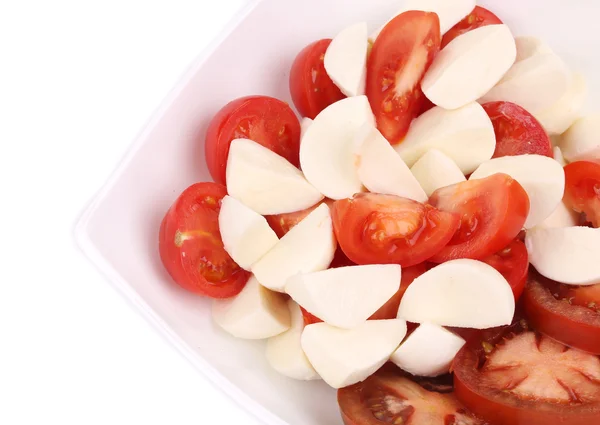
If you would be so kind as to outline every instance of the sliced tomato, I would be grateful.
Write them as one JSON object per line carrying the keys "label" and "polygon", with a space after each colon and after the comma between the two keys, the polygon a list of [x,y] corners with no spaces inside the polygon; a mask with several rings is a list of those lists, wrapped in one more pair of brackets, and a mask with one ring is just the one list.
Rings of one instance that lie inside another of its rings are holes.
{"label": "sliced tomato", "polygon": [[590,221],[595,228],[600,227],[600,161],[578,161],[570,164],[565,167],[566,186],[564,200],[566,204],[576,211],[585,214],[586,221]]}
{"label": "sliced tomato", "polygon": [[175,282],[185,289],[194,293],[214,298],[227,298],[237,295],[243,288],[249,278],[250,274],[238,266],[225,251],[219,230],[218,217],[222,198],[227,194],[226,187],[215,183],[200,183],[191,186],[183,192],[170,208],[162,222],[159,234],[159,250],[161,259],[165,267]]}
{"label": "sliced tomato", "polygon": [[513,103],[509,102],[498,101],[483,104],[483,108],[491,119],[495,131],[496,139],[496,149],[493,157],[515,156],[519,155],[534,154],[546,156],[553,158],[553,147],[550,139],[543,127],[535,117],[523,108]]}
{"label": "sliced tomato", "polygon": [[226,167],[231,141],[239,138],[250,139],[266,147],[285,158],[293,164],[299,167],[300,124],[298,119],[288,104],[277,99],[265,96],[251,96],[234,100],[221,109],[214,117],[210,123],[207,131],[205,145],[205,155],[208,168],[211,175],[215,182],[225,184],[226,176]]}
{"label": "sliced tomato", "polygon": [[265,217],[269,225],[275,232],[279,238],[281,238],[319,206],[323,203],[325,203],[331,208],[334,201],[330,199],[325,199],[325,200],[307,209],[295,212],[268,216]]}
{"label": "sliced tomato", "polygon": [[541,332],[569,346],[600,355],[600,285],[581,287],[562,285],[544,278],[532,272],[523,296],[525,311],[533,326]]}
{"label": "sliced tomato", "polygon": [[485,425],[485,422],[477,418],[466,409],[456,398],[452,393],[441,393],[428,390],[397,371],[388,370],[384,368],[363,382],[349,387],[338,390],[338,403],[340,407],[342,419],[345,425],[392,425],[396,424],[409,425]]}
{"label": "sliced tomato", "polygon": [[465,33],[478,28],[489,25],[499,24],[503,23],[494,13],[480,6],[476,6],[474,10],[465,18],[449,30],[444,36],[442,40],[441,47],[443,48],[457,37]]}
{"label": "sliced tomato", "polygon": [[408,130],[411,122],[423,109],[425,97],[420,87],[420,82],[439,50],[441,40],[439,19],[436,13],[416,11],[410,11],[400,14],[387,24],[375,41],[368,60],[366,92],[377,120],[378,128],[391,144],[396,144],[402,141]]}
{"label": "sliced tomato", "polygon": [[483,332],[480,338],[473,339],[463,347],[453,362],[455,396],[474,413],[495,425],[596,425],[600,419],[600,360],[597,356],[567,347],[552,339],[530,330],[527,324],[521,321],[510,327]]}
{"label": "sliced tomato", "polygon": [[459,225],[458,215],[441,211],[429,205],[425,205],[415,201],[394,196],[369,193],[359,193],[352,198],[336,201],[333,206],[332,213],[334,230],[340,246],[349,259],[358,264],[397,264],[408,267],[422,263],[442,249],[452,238]]}
{"label": "sliced tomato", "polygon": [[453,213],[460,217],[460,227],[446,247],[429,260],[438,263],[461,258],[480,259],[490,256],[506,247],[521,231],[529,212],[529,199],[527,194],[520,184],[509,176],[504,174],[496,174],[483,179],[470,180],[440,189],[433,193],[429,201],[433,206],[441,210]]}
{"label": "sliced tomato", "polygon": [[526,285],[529,267],[529,261],[527,249],[524,243],[520,239],[515,239],[506,247],[489,257],[482,259],[482,261],[490,265],[500,272],[506,279],[510,285],[516,300],[520,298]]}
{"label": "sliced tomato", "polygon": [[323,39],[309,45],[300,52],[293,63],[290,74],[289,83],[292,99],[298,111],[302,116],[314,119],[324,108],[346,97],[333,82],[328,75],[325,69],[324,62],[324,57],[327,50],[332,41],[331,39]]}

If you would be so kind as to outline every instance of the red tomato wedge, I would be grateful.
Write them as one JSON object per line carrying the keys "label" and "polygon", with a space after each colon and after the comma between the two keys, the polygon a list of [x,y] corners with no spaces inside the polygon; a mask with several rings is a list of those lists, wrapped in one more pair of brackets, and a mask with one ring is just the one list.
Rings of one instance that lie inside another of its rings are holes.
{"label": "red tomato wedge", "polygon": [[519,155],[534,154],[546,156],[553,158],[553,147],[550,139],[543,127],[536,118],[523,108],[513,103],[509,102],[498,101],[483,104],[483,108],[491,119],[495,131],[496,139],[496,149],[493,157],[515,156]]}
{"label": "red tomato wedge", "polygon": [[331,208],[334,201],[329,199],[327,199],[322,202],[315,205],[307,209],[296,212],[267,216],[265,217],[269,225],[277,235],[280,239],[281,238],[319,206],[324,202]]}
{"label": "red tomato wedge", "polygon": [[363,382],[355,385],[338,390],[338,403],[340,407],[342,418],[345,425],[392,425],[396,424],[409,425],[485,425],[486,423],[472,415],[456,398],[453,394],[430,391],[398,372],[388,371],[384,368]]}
{"label": "red tomato wedge", "polygon": [[399,264],[405,268],[422,263],[442,249],[452,238],[459,225],[458,215],[441,211],[429,205],[425,205],[412,200],[389,195],[361,193],[350,199],[335,201],[332,210],[334,230],[340,246],[349,259],[358,264]]}
{"label": "red tomato wedge", "polygon": [[564,200],[566,204],[576,211],[585,214],[586,221],[590,221],[595,228],[600,227],[600,161],[578,161],[570,164],[565,167],[566,186]]}
{"label": "red tomato wedge", "polygon": [[448,31],[444,36],[441,43],[441,47],[443,48],[457,37],[465,33],[478,28],[489,25],[499,24],[503,23],[497,16],[490,11],[480,6],[476,6],[472,13],[465,18]]}
{"label": "red tomato wedge", "polygon": [[331,39],[323,39],[309,45],[300,52],[293,63],[290,74],[289,83],[292,99],[298,111],[302,116],[314,119],[324,108],[346,97],[333,82],[328,75],[325,69],[324,62],[324,57],[327,50],[332,41]]}
{"label": "red tomato wedge", "polygon": [[534,327],[541,332],[569,346],[600,355],[600,285],[582,287],[559,284],[532,273],[529,280],[523,296],[525,313]]}
{"label": "red tomato wedge", "polygon": [[225,186],[214,183],[200,183],[191,186],[183,192],[170,208],[162,222],[159,235],[159,249],[162,262],[174,281],[185,289],[194,293],[214,298],[228,298],[236,295],[242,290],[251,274],[240,268],[231,258],[224,249],[219,230],[218,217],[222,198],[227,194]]}
{"label": "red tomato wedge", "polygon": [[529,261],[527,249],[524,243],[520,240],[516,239],[503,249],[489,257],[482,259],[482,261],[490,265],[500,272],[506,279],[510,285],[516,300],[520,298],[526,285],[529,268]]}
{"label": "red tomato wedge", "polygon": [[596,425],[600,419],[600,360],[597,356],[569,348],[558,342],[527,329],[527,324],[522,322],[504,329],[484,332],[482,338],[472,339],[458,354],[453,362],[455,395],[471,411],[495,425]]}
{"label": "red tomato wedge", "polygon": [[527,194],[520,184],[509,176],[504,174],[496,174],[483,179],[470,180],[440,189],[433,193],[429,201],[432,205],[442,211],[450,212],[460,217],[460,226],[448,245],[430,259],[431,262],[441,263],[459,258],[482,259],[492,255],[506,247],[521,231],[529,212],[529,199]]}
{"label": "red tomato wedge", "polygon": [[400,143],[406,134],[412,121],[423,109],[425,97],[420,87],[420,82],[439,50],[441,40],[439,19],[436,13],[416,11],[410,11],[401,14],[388,23],[377,38],[373,46],[368,60],[366,92],[377,120],[378,128],[391,144]]}
{"label": "red tomato wedge", "polygon": [[239,138],[250,139],[266,147],[285,158],[293,164],[299,167],[300,124],[298,119],[288,104],[277,99],[265,96],[251,96],[234,100],[221,109],[214,117],[210,123],[206,134],[205,149],[206,162],[210,173],[215,182],[225,184],[226,176],[226,168],[231,141]]}

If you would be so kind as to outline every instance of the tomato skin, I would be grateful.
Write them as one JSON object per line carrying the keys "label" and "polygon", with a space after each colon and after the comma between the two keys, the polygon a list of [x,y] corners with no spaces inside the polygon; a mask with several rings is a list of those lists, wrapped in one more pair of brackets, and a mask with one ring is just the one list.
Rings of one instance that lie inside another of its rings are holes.
{"label": "tomato skin", "polygon": [[343,94],[330,78],[325,70],[324,61],[324,56],[327,49],[331,43],[333,39],[323,39],[309,45],[300,52],[293,63],[290,73],[289,84],[292,99],[296,108],[301,115],[308,118],[313,119],[324,109],[328,106],[336,102],[345,98]]}
{"label": "tomato skin", "polygon": [[349,259],[357,264],[399,264],[403,267],[409,267],[422,263],[443,248],[452,237],[459,225],[458,217],[451,213],[442,212],[429,205],[421,204],[415,201],[394,196],[369,193],[360,193],[349,199],[340,200],[335,202],[332,209],[332,215],[334,230],[340,246]]}
{"label": "tomato skin", "polygon": [[213,118],[208,127],[205,142],[205,155],[208,168],[211,175],[215,182],[222,184],[226,184],[226,168],[231,141],[238,138],[250,139],[264,146],[287,159],[295,166],[299,167],[300,124],[298,119],[288,104],[272,97],[262,96],[250,96],[237,99],[224,106]]}
{"label": "tomato skin", "polygon": [[266,220],[271,228],[276,233],[279,238],[281,238],[286,234],[301,221],[323,203],[325,203],[331,208],[334,201],[330,199],[325,199],[325,200],[307,209],[295,212],[275,215],[265,216]]}
{"label": "tomato skin", "polygon": [[490,11],[477,5],[471,14],[470,14],[448,31],[444,36],[441,43],[441,48],[443,48],[457,37],[465,33],[478,28],[489,25],[499,24],[503,23],[497,16]]}
{"label": "tomato skin", "polygon": [[219,230],[218,217],[222,198],[227,194],[225,186],[214,183],[198,183],[187,188],[173,204],[162,221],[159,233],[159,253],[164,266],[174,281],[184,289],[197,294],[213,298],[227,298],[237,295],[244,287],[251,275],[236,264],[224,249]]}
{"label": "tomato skin", "polygon": [[596,228],[600,227],[600,160],[594,161],[579,161],[569,164],[564,168],[565,172],[566,183],[564,202],[570,207],[577,212],[584,213],[588,221]]}
{"label": "tomato skin", "polygon": [[516,301],[519,300],[524,290],[527,280],[529,268],[529,261],[527,249],[525,245],[521,240],[516,239],[505,248],[489,257],[482,259],[482,261],[490,265],[500,272],[507,280],[511,287]]}
{"label": "tomato skin", "polygon": [[431,205],[443,211],[447,211],[458,215],[461,219],[460,227],[448,245],[428,261],[439,263],[461,258],[466,258],[479,260],[492,255],[506,247],[521,231],[529,213],[529,198],[522,186],[508,175],[499,173],[483,179],[471,180],[440,189],[433,193],[429,201]]}
{"label": "tomato skin", "polygon": [[509,102],[498,101],[496,102],[490,102],[482,105],[484,109],[490,118],[494,127],[496,138],[496,148],[493,158],[531,154],[535,154],[554,158],[553,150],[551,141],[543,127],[535,117],[523,108],[513,103]]}
{"label": "tomato skin", "polygon": [[408,131],[411,121],[421,113],[426,99],[420,87],[420,82],[439,50],[441,40],[439,19],[436,13],[417,11],[409,11],[399,15],[387,24],[376,39],[368,58],[366,92],[377,120],[378,128],[391,144],[397,144],[401,142]]}
{"label": "tomato skin", "polygon": [[600,355],[600,312],[584,306],[576,305],[554,297],[553,293],[558,292],[557,285],[536,274],[532,274],[529,280],[523,296],[525,313],[533,326],[542,333],[567,345],[593,354]]}

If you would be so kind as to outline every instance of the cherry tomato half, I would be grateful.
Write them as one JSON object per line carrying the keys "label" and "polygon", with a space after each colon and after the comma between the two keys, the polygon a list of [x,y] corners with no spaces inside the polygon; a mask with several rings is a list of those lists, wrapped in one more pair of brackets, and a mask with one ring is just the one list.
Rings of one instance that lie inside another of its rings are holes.
{"label": "cherry tomato half", "polygon": [[448,31],[444,36],[441,43],[441,47],[443,48],[457,37],[465,33],[478,28],[489,25],[499,24],[503,23],[497,16],[490,11],[480,6],[476,6],[472,13],[465,18]]}
{"label": "cherry tomato half", "polygon": [[566,184],[564,202],[574,210],[584,214],[587,221],[591,222],[594,227],[600,227],[600,161],[578,161],[570,164],[565,167]]}
{"label": "cherry tomato half", "polygon": [[207,165],[210,173],[216,183],[226,184],[226,168],[231,141],[240,138],[253,140],[285,158],[293,164],[299,167],[300,124],[298,119],[288,104],[277,99],[265,96],[251,96],[234,100],[221,109],[213,118],[208,127],[205,144],[205,153]]}
{"label": "cherry tomato half", "polygon": [[582,287],[558,284],[540,276],[536,273],[531,273],[523,298],[525,311],[529,320],[537,330],[569,346],[600,355],[600,285]]}
{"label": "cherry tomato half", "polygon": [[327,50],[332,41],[331,39],[323,39],[309,45],[300,52],[293,63],[290,74],[289,82],[292,99],[299,113],[304,117],[314,119],[324,108],[346,97],[333,82],[326,72],[324,64],[324,57]]}
{"label": "cherry tomato half", "polygon": [[319,206],[324,202],[331,208],[334,201],[326,198],[325,200],[307,209],[295,212],[268,216],[265,217],[269,225],[277,235],[280,239],[281,238]]}
{"label": "cherry tomato half", "polygon": [[468,408],[477,415],[495,425],[594,425],[600,423],[600,359],[596,356],[575,349],[571,349],[552,339],[532,331],[523,320],[510,327],[483,332],[480,337],[470,340],[456,356],[453,363],[455,395]]}
{"label": "cherry tomato half", "polygon": [[377,120],[378,128],[391,144],[400,143],[406,134],[413,119],[421,113],[425,101],[425,97],[420,87],[420,82],[439,50],[441,40],[439,19],[436,13],[416,11],[410,11],[401,14],[388,23],[377,37],[368,60],[366,92]]}
{"label": "cherry tomato half", "polygon": [[550,139],[543,127],[536,118],[523,108],[513,103],[509,102],[498,101],[484,104],[483,107],[491,120],[495,131],[496,139],[496,149],[493,157],[515,156],[519,155],[534,154],[546,156],[553,158],[553,147]]}
{"label": "cherry tomato half", "polygon": [[470,180],[440,189],[433,193],[430,199],[430,204],[441,210],[457,214],[460,218],[460,227],[448,245],[429,260],[433,262],[440,263],[460,258],[481,259],[490,256],[506,247],[521,231],[529,212],[529,199],[527,194],[520,184],[509,176],[504,174],[496,174],[483,179]]}
{"label": "cherry tomato half", "polygon": [[159,234],[159,250],[161,259],[166,269],[177,284],[191,292],[214,298],[227,298],[237,295],[245,286],[250,274],[238,266],[225,251],[219,230],[218,217],[222,198],[227,194],[225,186],[214,183],[200,183],[191,186],[183,192],[170,208],[162,222]]}
{"label": "cherry tomato half", "polygon": [[407,267],[422,263],[442,249],[450,240],[459,226],[459,219],[455,214],[443,212],[429,205],[425,205],[415,201],[394,196],[369,193],[360,193],[349,199],[335,201],[332,211],[334,230],[340,246],[349,259],[358,264],[398,264]]}
{"label": "cherry tomato half", "polygon": [[503,249],[489,257],[482,259],[482,261],[492,266],[504,276],[510,285],[516,300],[520,298],[526,285],[529,268],[529,261],[527,249],[524,243],[520,240],[516,239]]}

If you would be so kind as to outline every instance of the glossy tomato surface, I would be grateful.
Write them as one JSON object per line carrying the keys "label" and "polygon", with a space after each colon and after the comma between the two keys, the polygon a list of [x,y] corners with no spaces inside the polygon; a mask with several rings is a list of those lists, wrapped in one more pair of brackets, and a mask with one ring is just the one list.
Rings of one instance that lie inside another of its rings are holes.
{"label": "glossy tomato surface", "polygon": [[231,141],[235,139],[250,139],[264,146],[285,158],[293,164],[299,167],[300,124],[298,119],[288,104],[277,99],[265,96],[251,96],[234,100],[221,109],[213,118],[208,127],[205,143],[205,153],[207,165],[210,173],[216,183],[226,184],[226,168]]}
{"label": "glossy tomato surface", "polygon": [[458,216],[415,201],[394,196],[369,193],[359,193],[352,198],[336,201],[333,206],[332,213],[334,229],[340,246],[349,259],[358,264],[397,264],[408,267],[422,263],[442,249],[452,238],[459,225]]}
{"label": "glossy tomato surface", "polygon": [[333,200],[327,199],[307,209],[295,212],[267,216],[265,217],[270,226],[280,239],[281,238],[319,206],[324,202],[330,207],[333,205]]}
{"label": "glossy tomato surface", "polygon": [[314,119],[324,108],[346,97],[333,82],[326,72],[324,64],[324,57],[327,50],[332,41],[331,39],[323,39],[309,45],[300,52],[293,63],[290,74],[289,83],[292,99],[299,113],[304,117]]}
{"label": "glossy tomato surface", "polygon": [[465,33],[478,28],[489,25],[499,24],[503,23],[494,13],[480,6],[476,6],[474,10],[465,18],[448,31],[443,37],[441,45],[443,48],[449,43],[457,37]]}
{"label": "glossy tomato surface", "polygon": [[424,107],[425,97],[420,87],[420,82],[439,50],[441,40],[439,19],[436,13],[416,11],[411,11],[400,14],[387,24],[377,38],[372,48],[368,61],[366,92],[377,120],[378,128],[391,144],[400,143],[406,134],[413,119],[420,114]]}
{"label": "glossy tomato surface", "polygon": [[[343,420],[345,425],[386,425],[390,424],[415,425],[486,425],[484,421],[477,418],[466,409],[456,398],[452,393],[448,393],[445,385],[443,393],[429,390],[424,387],[399,371],[384,367],[384,368],[363,382],[349,387],[338,390],[338,402]],[[432,387],[439,388],[439,384]]]}
{"label": "glossy tomato surface", "polygon": [[219,230],[218,217],[222,198],[227,194],[225,186],[214,183],[199,183],[187,188],[173,204],[162,221],[159,234],[159,250],[161,259],[165,267],[175,282],[185,289],[194,293],[214,298],[227,298],[237,295],[243,288],[249,278],[250,274],[238,266],[225,251]]}
{"label": "glossy tomato surface", "polygon": [[496,149],[493,157],[515,156],[519,155],[534,154],[546,156],[553,158],[553,147],[550,139],[543,127],[535,117],[523,108],[513,103],[509,102],[498,101],[487,103],[482,105],[492,122],[495,131],[496,141]]}
{"label": "glossy tomato surface", "polygon": [[504,174],[496,174],[483,179],[470,180],[440,189],[433,193],[429,201],[432,205],[442,211],[447,211],[460,217],[460,227],[446,247],[429,260],[438,263],[461,258],[475,259],[479,260],[495,254],[507,246],[521,231],[529,212],[529,199],[527,194],[520,184],[509,176]]}
{"label": "glossy tomato surface", "polygon": [[585,214],[585,220],[589,222],[596,228],[600,227],[600,160],[596,161],[579,161],[571,163],[564,168],[565,172],[566,182],[565,195],[564,200],[566,204],[576,211]]}
{"label": "glossy tomato surface", "polygon": [[510,285],[516,300],[520,299],[526,284],[529,270],[529,259],[527,249],[524,243],[520,239],[515,239],[506,247],[491,256],[482,259],[482,261],[492,266],[503,275]]}
{"label": "glossy tomato surface", "polygon": [[567,347],[556,341],[531,330],[526,321],[520,320],[510,327],[489,330],[468,342],[458,354],[453,362],[455,395],[467,408],[493,425],[594,425],[600,423],[600,360],[597,356]]}
{"label": "glossy tomato surface", "polygon": [[566,345],[596,354],[600,354],[600,285],[596,285],[583,287],[560,284],[549,280],[535,273],[531,273],[523,298],[525,311],[529,320],[536,329]]}

